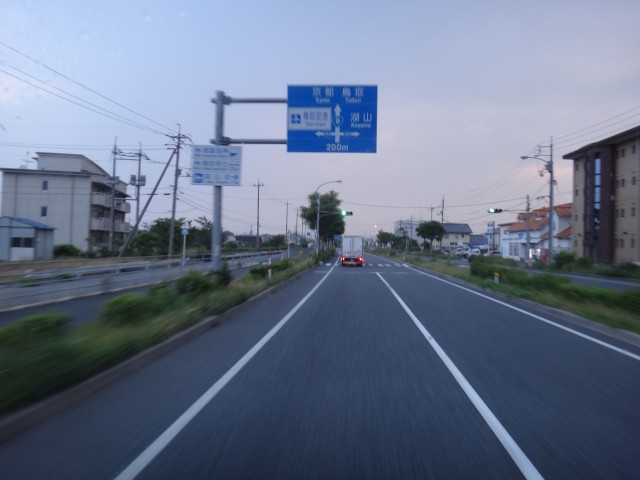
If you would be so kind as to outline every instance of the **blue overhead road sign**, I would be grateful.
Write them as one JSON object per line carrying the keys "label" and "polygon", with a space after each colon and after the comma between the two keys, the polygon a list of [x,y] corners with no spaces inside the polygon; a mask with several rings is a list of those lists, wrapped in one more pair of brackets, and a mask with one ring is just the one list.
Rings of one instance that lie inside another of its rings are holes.
{"label": "blue overhead road sign", "polygon": [[377,136],[377,86],[288,86],[288,123],[287,152],[354,153],[375,153]]}

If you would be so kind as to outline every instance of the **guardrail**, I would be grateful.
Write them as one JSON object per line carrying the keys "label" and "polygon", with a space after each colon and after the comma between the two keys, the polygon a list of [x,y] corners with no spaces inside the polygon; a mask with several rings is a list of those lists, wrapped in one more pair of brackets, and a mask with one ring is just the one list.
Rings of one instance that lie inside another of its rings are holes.
{"label": "guardrail", "polygon": [[[0,275],[0,311],[13,310],[41,304],[63,301],[75,298],[140,287],[173,280],[180,277],[189,270],[208,271],[212,265],[208,258],[185,258],[177,257],[169,259],[135,261],[64,268],[34,270],[29,268],[21,273]],[[246,265],[248,259],[267,256],[267,252],[239,252],[222,255],[223,261],[228,263],[230,268],[238,268]],[[272,258],[281,256],[282,251],[275,251],[270,253]]]}

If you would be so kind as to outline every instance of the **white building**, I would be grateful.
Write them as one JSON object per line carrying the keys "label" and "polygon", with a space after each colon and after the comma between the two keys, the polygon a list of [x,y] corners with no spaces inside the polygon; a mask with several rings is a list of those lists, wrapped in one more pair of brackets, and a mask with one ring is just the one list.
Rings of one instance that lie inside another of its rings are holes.
{"label": "white building", "polygon": [[50,260],[53,256],[54,242],[53,244],[54,229],[47,225],[27,219],[8,217],[0,217],[0,261],[19,261]]}
{"label": "white building", "polygon": [[83,251],[89,251],[97,247],[108,246],[111,239],[114,247],[124,239],[124,235],[129,229],[129,224],[124,222],[125,214],[130,213],[130,204],[126,202],[126,183],[119,180],[112,182],[108,173],[85,156],[76,154],[36,153],[37,169],[3,169],[1,215],[28,219],[54,227],[54,245],[71,244]]}
{"label": "white building", "polygon": [[412,220],[399,220],[394,222],[394,235],[399,238],[407,238],[411,240],[421,240],[417,234],[416,230],[419,225],[425,221],[422,220],[410,219]]}
{"label": "white building", "polygon": [[[549,245],[549,208],[545,207],[531,211],[527,220],[527,213],[520,213],[516,222],[500,225],[501,253],[504,258],[511,258],[516,260],[535,259],[547,260]],[[553,243],[554,255],[561,251],[571,251],[571,218],[572,204],[554,205],[554,213],[552,217],[553,225]],[[529,239],[529,248],[527,248],[527,235]]]}

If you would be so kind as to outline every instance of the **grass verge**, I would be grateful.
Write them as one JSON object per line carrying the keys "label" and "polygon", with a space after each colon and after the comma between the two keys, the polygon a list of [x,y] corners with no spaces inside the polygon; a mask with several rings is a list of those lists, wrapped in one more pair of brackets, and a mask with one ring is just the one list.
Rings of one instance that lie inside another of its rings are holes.
{"label": "grass verge", "polygon": [[[474,257],[468,268],[463,268],[453,263],[439,262],[429,258],[407,258],[410,263],[472,283],[480,287],[500,292],[509,296],[521,298],[576,314],[583,317],[615,328],[627,330],[636,333],[640,333],[640,289],[624,292],[612,291],[590,287],[584,287],[573,284],[566,277],[550,274],[531,276],[521,269],[514,268],[502,259],[487,257]],[[496,271],[499,275],[499,283],[495,283]]]}
{"label": "grass verge", "polygon": [[97,322],[74,330],[67,328],[71,319],[55,312],[24,318],[0,330],[0,415],[24,407],[80,382],[152,346],[209,316],[219,314],[246,301],[251,297],[298,274],[316,263],[314,258],[298,258],[275,263],[269,268],[256,266],[246,275],[233,281],[226,270],[210,274],[190,272],[173,284],[167,284],[154,287],[145,294],[124,294],[104,304]]}

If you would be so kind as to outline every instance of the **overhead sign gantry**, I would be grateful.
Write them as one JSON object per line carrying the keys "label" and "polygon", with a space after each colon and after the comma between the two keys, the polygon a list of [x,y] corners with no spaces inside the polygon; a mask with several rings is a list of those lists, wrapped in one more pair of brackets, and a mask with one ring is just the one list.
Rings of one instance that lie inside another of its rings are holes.
{"label": "overhead sign gantry", "polygon": [[[210,142],[218,147],[236,144],[287,144],[287,152],[358,153],[375,153],[377,141],[377,86],[345,85],[327,86],[288,86],[288,98],[252,99],[239,99],[226,96],[223,91],[218,91],[212,101],[216,106],[215,137]],[[192,166],[194,173],[193,184],[214,185],[212,247],[212,270],[220,270],[222,199],[222,185],[239,185],[241,150],[235,150],[206,150],[206,146],[195,146],[192,155]],[[287,139],[235,139],[224,136],[224,106],[233,103],[249,103],[262,104],[287,103]]]}

